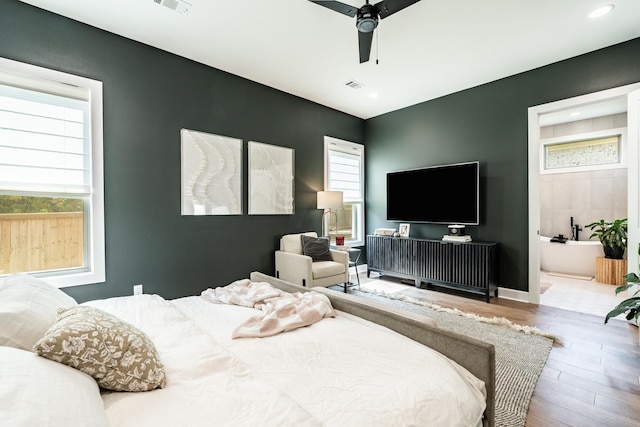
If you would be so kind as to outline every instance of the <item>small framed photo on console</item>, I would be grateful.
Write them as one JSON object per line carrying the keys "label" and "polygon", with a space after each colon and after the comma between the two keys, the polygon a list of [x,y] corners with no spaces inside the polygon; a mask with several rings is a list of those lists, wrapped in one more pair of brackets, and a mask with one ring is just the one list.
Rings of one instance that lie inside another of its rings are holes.
{"label": "small framed photo on console", "polygon": [[410,225],[411,224],[400,224],[399,227],[399,233],[400,237],[409,237]]}

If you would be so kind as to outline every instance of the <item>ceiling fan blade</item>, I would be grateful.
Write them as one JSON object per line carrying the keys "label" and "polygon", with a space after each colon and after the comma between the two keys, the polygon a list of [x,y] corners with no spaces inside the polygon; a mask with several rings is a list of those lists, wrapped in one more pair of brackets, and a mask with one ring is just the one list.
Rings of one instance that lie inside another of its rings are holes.
{"label": "ceiling fan blade", "polygon": [[308,0],[317,4],[351,17],[355,17],[359,8],[357,8],[347,4],[342,3],[338,1],[328,0]]}
{"label": "ceiling fan blade", "polygon": [[421,0],[383,0],[378,3],[374,5],[378,9],[380,19],[383,19]]}
{"label": "ceiling fan blade", "polygon": [[372,42],[374,31],[364,33],[359,31],[358,30],[359,49],[360,63],[369,61]]}

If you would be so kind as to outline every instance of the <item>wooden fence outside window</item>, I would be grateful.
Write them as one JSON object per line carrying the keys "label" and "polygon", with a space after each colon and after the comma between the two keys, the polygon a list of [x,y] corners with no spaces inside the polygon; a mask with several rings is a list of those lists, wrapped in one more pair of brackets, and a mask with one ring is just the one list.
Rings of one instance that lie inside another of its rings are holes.
{"label": "wooden fence outside window", "polygon": [[83,256],[84,228],[82,212],[59,213],[0,214],[0,274],[80,267],[83,265]]}

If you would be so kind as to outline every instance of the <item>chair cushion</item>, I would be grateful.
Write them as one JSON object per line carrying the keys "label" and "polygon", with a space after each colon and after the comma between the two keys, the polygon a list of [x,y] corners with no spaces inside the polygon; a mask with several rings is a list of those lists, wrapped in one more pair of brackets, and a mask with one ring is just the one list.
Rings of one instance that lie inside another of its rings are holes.
{"label": "chair cushion", "polygon": [[298,254],[302,254],[302,247],[301,236],[303,235],[313,237],[317,237],[317,232],[307,232],[305,233],[294,234],[284,235],[281,239],[281,250],[286,252]]}
{"label": "chair cushion", "polygon": [[343,274],[345,273],[345,265],[341,263],[332,261],[322,261],[318,262],[312,262],[312,275],[314,280],[321,279],[327,277]]}
{"label": "chair cushion", "polygon": [[329,244],[329,239],[324,237],[319,238],[303,235],[301,236],[302,246],[302,254],[311,257],[313,262],[326,261],[333,261],[331,254]]}

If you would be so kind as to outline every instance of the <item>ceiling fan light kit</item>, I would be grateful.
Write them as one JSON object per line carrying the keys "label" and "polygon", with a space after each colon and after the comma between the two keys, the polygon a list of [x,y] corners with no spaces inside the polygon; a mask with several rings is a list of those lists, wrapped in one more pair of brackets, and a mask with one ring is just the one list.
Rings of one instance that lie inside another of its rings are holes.
{"label": "ceiling fan light kit", "polygon": [[356,26],[359,32],[368,33],[374,31],[378,24],[378,13],[377,9],[373,6],[369,4],[365,4],[363,7],[358,10],[357,17]]}
{"label": "ceiling fan light kit", "polygon": [[374,30],[377,28],[380,19],[383,19],[421,0],[383,0],[373,5],[369,4],[369,0],[366,0],[366,4],[358,9],[338,1],[328,0],[308,0],[310,1],[347,16],[352,17],[356,17],[356,27],[358,31],[358,37],[360,60],[360,64],[369,60]]}

